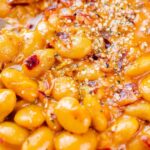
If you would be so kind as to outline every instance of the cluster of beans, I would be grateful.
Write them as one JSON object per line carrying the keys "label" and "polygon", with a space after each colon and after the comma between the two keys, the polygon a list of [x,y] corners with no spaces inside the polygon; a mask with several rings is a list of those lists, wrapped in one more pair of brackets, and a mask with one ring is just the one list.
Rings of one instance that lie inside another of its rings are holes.
{"label": "cluster of beans", "polygon": [[[104,86],[100,86],[91,92],[88,86],[81,86],[90,80],[92,85],[101,80],[99,79],[104,79],[112,73],[111,70],[102,69],[99,62],[89,60],[93,54],[92,47],[92,39],[86,36],[84,28],[73,28],[69,38],[65,33],[55,31],[61,28],[60,17],[57,10],[53,13],[48,10],[44,11],[43,18],[36,25],[34,30],[29,27],[20,27],[19,21],[17,30],[10,29],[10,25],[6,25],[6,28],[0,29],[0,66],[1,70],[0,77],[0,150],[99,150],[150,150],[150,73],[150,52],[142,52],[141,56],[136,59],[126,67],[123,76],[132,81],[136,81],[138,91],[141,95],[135,101],[125,100],[129,102],[121,107],[110,104],[105,101],[108,93]],[[27,10],[33,10],[33,7],[26,9],[26,4],[35,2],[43,7],[46,1],[41,3],[36,0],[11,0],[9,3],[4,0],[0,0],[0,17],[7,20],[14,27],[9,13],[15,9],[11,5],[17,9],[19,13],[14,15],[17,18],[19,14],[27,15]],[[139,20],[142,19],[134,26],[138,29],[134,32],[138,33],[143,20],[148,20],[148,17],[142,14]],[[140,40],[148,42],[149,35],[140,36]],[[150,12],[150,2],[148,1],[146,6],[147,12]],[[63,5],[66,1],[67,8],[71,1],[62,0]],[[76,68],[67,72],[67,66],[72,65],[69,69]],[[64,70],[58,69],[66,66]],[[24,19],[32,17],[30,15]],[[63,71],[68,73],[63,75]],[[19,2],[20,6],[16,6]],[[97,60],[99,56],[95,56]],[[38,13],[39,8],[36,8]]]}

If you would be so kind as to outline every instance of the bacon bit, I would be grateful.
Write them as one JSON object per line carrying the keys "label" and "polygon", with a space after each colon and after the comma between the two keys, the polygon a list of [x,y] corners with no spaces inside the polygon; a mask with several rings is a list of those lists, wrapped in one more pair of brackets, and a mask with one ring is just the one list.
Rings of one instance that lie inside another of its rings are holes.
{"label": "bacon bit", "polygon": [[141,139],[150,149],[150,138],[146,136],[142,136]]}
{"label": "bacon bit", "polygon": [[38,55],[33,55],[31,56],[25,60],[25,64],[28,69],[31,70],[39,64],[40,62],[37,56]]}
{"label": "bacon bit", "polygon": [[105,47],[106,49],[110,47],[111,45],[110,41],[108,39],[104,38]]}
{"label": "bacon bit", "polygon": [[66,39],[70,36],[69,35],[63,32],[57,32],[56,35],[57,36],[61,39]]}

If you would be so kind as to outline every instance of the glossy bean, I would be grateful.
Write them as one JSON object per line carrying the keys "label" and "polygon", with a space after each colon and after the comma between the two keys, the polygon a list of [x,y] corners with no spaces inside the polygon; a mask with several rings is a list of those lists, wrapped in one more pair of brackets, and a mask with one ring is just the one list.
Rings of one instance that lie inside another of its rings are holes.
{"label": "glossy bean", "polygon": [[16,103],[16,97],[15,93],[11,90],[7,89],[0,89],[0,122],[2,122],[5,118],[6,117],[13,111]]}
{"label": "glossy bean", "polygon": [[18,95],[23,98],[23,99],[28,101],[31,102],[35,101],[35,100],[37,96],[38,90],[37,92],[38,88],[37,83],[31,79],[27,77],[19,71],[11,68],[7,68],[2,71],[1,76],[2,81],[7,88],[11,89]]}
{"label": "glossy bean", "polygon": [[139,123],[137,119],[135,117],[129,116],[125,116],[125,115],[121,117],[116,120],[115,121],[108,129],[100,134],[98,140],[99,138],[98,147],[99,149],[112,148],[112,149],[118,147],[119,145],[127,142],[134,137],[134,136],[137,131],[139,127]]}
{"label": "glossy bean", "polygon": [[23,39],[24,43],[24,45],[22,51],[25,57],[26,57],[32,54],[35,50],[43,48],[43,47],[45,43],[45,41],[39,32],[40,31],[35,30],[33,31],[29,31],[31,32],[24,31],[22,34]]}
{"label": "glossy bean", "polygon": [[18,53],[19,51],[19,47],[16,46],[18,45],[14,43],[17,41],[17,37],[14,35],[5,34],[1,34],[0,37],[0,59],[1,57],[0,62],[8,62],[14,59]]}
{"label": "glossy bean", "polygon": [[137,136],[133,138],[127,145],[127,150],[149,150],[150,146],[149,144],[150,136],[150,127],[148,126],[146,126],[136,135]]}
{"label": "glossy bean", "polygon": [[150,101],[150,75],[148,75],[148,76],[141,80],[141,82],[139,84],[139,91],[144,99],[148,101]]}
{"label": "glossy bean", "polygon": [[120,118],[113,124],[115,125],[111,126],[110,130],[113,134],[112,135],[114,142],[114,143],[119,144],[126,142],[132,138],[138,129],[139,128],[139,124],[137,119],[133,117],[129,116],[124,116]]}
{"label": "glossy bean", "polygon": [[82,107],[77,100],[77,99],[70,97],[63,97],[58,103],[54,111],[59,122],[62,126],[63,127],[68,131],[75,133],[79,133],[79,134],[87,132],[89,127],[91,123],[91,118],[89,114],[83,105]]}
{"label": "glossy bean", "polygon": [[47,108],[45,110],[45,114],[46,122],[50,129],[56,131],[60,131],[62,128],[60,124],[57,119],[54,111],[57,104],[57,102],[49,102]]}
{"label": "glossy bean", "polygon": [[64,150],[96,150],[97,142],[96,134],[93,130],[89,130],[88,132],[82,135],[72,134],[68,132],[65,132],[67,131],[62,132],[55,137],[55,146],[56,150],[61,150],[59,149]]}
{"label": "glossy bean", "polygon": [[53,150],[53,136],[54,136],[52,131],[48,128],[44,126],[41,127],[36,130],[27,138],[26,139],[23,144],[22,147],[22,149],[20,150]]}
{"label": "glossy bean", "polygon": [[127,75],[132,77],[137,76],[149,71],[150,65],[150,53],[147,54],[142,56],[135,60],[135,62],[127,68],[126,73]]}
{"label": "glossy bean", "polygon": [[63,41],[62,40],[58,40],[55,45],[55,48],[58,53],[59,54],[64,57],[69,58],[76,59],[80,59],[84,57],[90,53],[92,49],[91,48],[91,44],[92,46],[91,39],[90,41],[87,37],[81,36],[73,36],[71,40],[72,42],[72,46],[69,48],[65,46],[64,45]]}
{"label": "glossy bean", "polygon": [[41,75],[47,71],[52,66],[54,62],[54,50],[52,49],[47,49],[43,50],[38,50],[34,51],[32,55],[26,58],[23,63],[23,70],[26,75],[30,77],[37,77]]}
{"label": "glossy bean", "polygon": [[16,112],[25,107],[31,104],[29,103],[31,102],[28,102],[24,100],[19,100],[21,101],[17,101],[15,106],[14,111]]}
{"label": "glossy bean", "polygon": [[133,104],[127,106],[125,110],[125,113],[133,116],[138,117],[141,119],[150,121],[150,103],[149,102],[141,101],[139,102],[137,102]]}
{"label": "glossy bean", "polygon": [[18,146],[10,144],[3,142],[1,142],[0,145],[0,150],[20,150],[20,146]]}
{"label": "glossy bean", "polygon": [[16,114],[14,118],[15,122],[21,126],[22,126],[29,129],[33,129],[39,127],[44,122],[45,118],[44,119],[43,109],[40,107],[36,105],[30,105],[26,107],[19,110]]}
{"label": "glossy bean", "polygon": [[88,95],[84,98],[83,103],[86,108],[90,113],[92,120],[92,124],[95,129],[99,131],[104,131],[107,127],[107,119],[99,102],[98,103],[98,99],[94,96]]}
{"label": "glossy bean", "polygon": [[21,145],[27,137],[29,134],[27,130],[21,127],[14,123],[10,122],[4,122],[0,124],[0,137],[3,141],[8,143],[10,144],[17,145]]}
{"label": "glossy bean", "polygon": [[55,81],[54,86],[52,90],[52,95],[56,100],[60,100],[61,98],[70,96],[76,98],[78,98],[79,94],[78,90],[78,86],[75,80],[74,80],[70,77],[58,77],[60,78],[56,78]]}
{"label": "glossy bean", "polygon": [[1,0],[0,3],[0,17],[2,18],[7,16],[10,10],[10,6],[7,4],[6,0]]}
{"label": "glossy bean", "polygon": [[104,74],[100,71],[100,67],[99,64],[97,64],[82,62],[84,63],[79,64],[78,73],[76,75],[77,80],[82,81],[87,80],[85,79],[92,80],[97,80],[98,78],[103,76]]}

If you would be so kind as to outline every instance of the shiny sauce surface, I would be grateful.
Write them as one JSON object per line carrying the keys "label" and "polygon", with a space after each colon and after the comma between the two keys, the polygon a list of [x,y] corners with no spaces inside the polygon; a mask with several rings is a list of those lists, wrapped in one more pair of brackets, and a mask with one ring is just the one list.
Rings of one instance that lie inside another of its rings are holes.
{"label": "shiny sauce surface", "polygon": [[150,0],[44,0],[0,0],[0,150],[150,150]]}

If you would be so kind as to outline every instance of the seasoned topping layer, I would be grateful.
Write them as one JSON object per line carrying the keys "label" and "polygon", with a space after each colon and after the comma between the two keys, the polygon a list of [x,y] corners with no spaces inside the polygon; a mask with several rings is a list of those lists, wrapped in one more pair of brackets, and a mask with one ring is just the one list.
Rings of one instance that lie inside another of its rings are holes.
{"label": "seasoned topping layer", "polygon": [[0,149],[11,150],[84,150],[150,150],[150,0],[0,0],[0,89]]}

